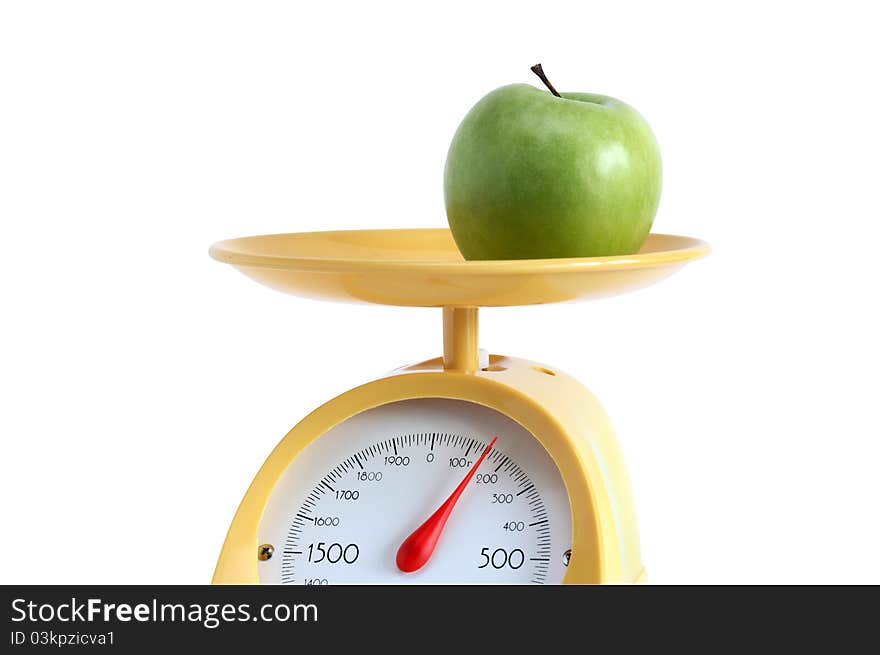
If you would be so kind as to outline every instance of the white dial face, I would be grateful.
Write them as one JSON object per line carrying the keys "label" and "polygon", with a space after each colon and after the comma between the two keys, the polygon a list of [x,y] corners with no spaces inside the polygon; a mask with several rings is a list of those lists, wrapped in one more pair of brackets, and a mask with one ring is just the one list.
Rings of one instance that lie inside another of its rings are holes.
{"label": "white dial face", "polygon": [[471,402],[438,399],[421,399],[388,404],[356,415],[316,439],[287,468],[271,494],[258,528],[259,543],[273,545],[273,556],[257,565],[262,583],[324,584],[407,584],[551,584],[563,581],[571,540],[571,513],[567,493],[556,465],[535,437],[507,416]]}

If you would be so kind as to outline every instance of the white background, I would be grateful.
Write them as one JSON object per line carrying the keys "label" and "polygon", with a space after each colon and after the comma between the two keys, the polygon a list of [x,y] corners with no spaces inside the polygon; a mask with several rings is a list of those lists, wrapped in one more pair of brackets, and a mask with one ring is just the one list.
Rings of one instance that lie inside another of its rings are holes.
{"label": "white background", "polygon": [[232,236],[303,230],[444,225],[442,173],[448,141],[468,108],[494,86],[534,80],[528,67],[540,60],[558,89],[610,94],[635,106],[653,125],[664,156],[664,191],[654,230],[703,237],[715,247],[712,256],[648,291],[594,303],[483,311],[481,343],[492,351],[540,360],[571,372],[598,393],[616,425],[635,488],[645,564],[654,583],[880,582],[880,451],[878,321],[879,44],[868,3],[470,2],[418,3],[154,2],[5,2],[0,9],[0,395],[0,583],[207,583],[233,512],[265,456],[289,428],[318,403],[393,367],[439,354],[440,311],[336,305],[283,297],[207,258],[209,243]]}

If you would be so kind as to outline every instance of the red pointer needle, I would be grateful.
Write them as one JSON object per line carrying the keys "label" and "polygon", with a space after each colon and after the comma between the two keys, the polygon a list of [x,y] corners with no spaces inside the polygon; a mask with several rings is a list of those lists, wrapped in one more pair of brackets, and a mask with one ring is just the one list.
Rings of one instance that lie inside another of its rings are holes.
{"label": "red pointer needle", "polygon": [[498,438],[494,437],[464,478],[444,503],[418,528],[403,542],[397,552],[396,561],[397,566],[402,572],[409,573],[417,571],[427,563],[434,551],[440,536],[450,515],[463,492],[478,468],[493,446]]}

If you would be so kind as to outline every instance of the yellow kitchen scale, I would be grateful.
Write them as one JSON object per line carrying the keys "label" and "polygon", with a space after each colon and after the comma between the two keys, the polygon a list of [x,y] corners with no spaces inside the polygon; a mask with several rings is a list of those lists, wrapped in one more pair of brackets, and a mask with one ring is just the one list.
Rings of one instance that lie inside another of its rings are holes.
{"label": "yellow kitchen scale", "polygon": [[283,438],[258,472],[233,519],[214,574],[214,583],[370,584],[495,584],[632,583],[644,579],[630,483],[609,421],[595,397],[577,381],[549,365],[478,350],[478,308],[552,303],[608,296],[651,285],[710,252],[706,243],[683,236],[650,234],[638,255],[511,261],[463,261],[448,229],[409,229],[300,233],[240,238],[214,244],[209,253],[266,286],[302,297],[349,302],[443,308],[443,356],[400,368],[346,392],[312,411]]}

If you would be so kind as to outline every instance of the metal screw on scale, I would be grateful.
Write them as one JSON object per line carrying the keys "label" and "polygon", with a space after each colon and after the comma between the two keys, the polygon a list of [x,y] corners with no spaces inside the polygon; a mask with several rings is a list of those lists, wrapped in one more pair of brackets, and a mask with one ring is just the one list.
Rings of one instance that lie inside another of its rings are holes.
{"label": "metal screw on scale", "polygon": [[569,549],[564,552],[563,557],[563,562],[564,566],[568,567],[571,559],[571,549]]}
{"label": "metal screw on scale", "polygon": [[269,544],[263,544],[258,547],[258,559],[261,561],[265,561],[269,560],[273,556],[275,549],[273,545]]}

